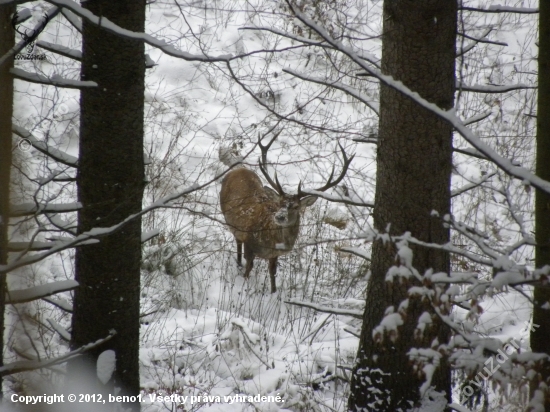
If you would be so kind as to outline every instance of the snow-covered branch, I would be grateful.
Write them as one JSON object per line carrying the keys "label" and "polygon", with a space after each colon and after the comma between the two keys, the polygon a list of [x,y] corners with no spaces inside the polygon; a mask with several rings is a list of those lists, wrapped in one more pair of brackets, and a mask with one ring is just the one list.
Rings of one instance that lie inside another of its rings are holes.
{"label": "snow-covered branch", "polygon": [[40,40],[36,42],[36,46],[60,55],[66,57],[70,58],[77,61],[81,61],[82,57],[82,53],[80,50],[72,49],[67,47],[52,43]]}
{"label": "snow-covered branch", "polygon": [[71,338],[71,334],[57,322],[55,320],[48,318],[47,320],[50,325],[54,330],[61,338],[67,342],[69,342]]}
{"label": "snow-covered branch", "polygon": [[79,286],[78,282],[74,280],[64,280],[66,281],[61,281],[49,283],[25,289],[6,291],[6,304],[13,304],[29,302],[35,300],[48,296],[62,292],[74,289]]}
{"label": "snow-covered branch", "polygon": [[[45,242],[39,241],[33,241],[29,242],[8,242],[8,250],[11,252],[21,252],[40,251],[47,250],[53,247],[56,243],[52,241]],[[79,243],[79,246],[89,245],[98,243],[100,241],[96,239],[91,239]],[[60,238],[56,241],[66,241],[72,238]]]}
{"label": "snow-covered branch", "polygon": [[78,158],[75,157],[57,149],[49,146],[44,142],[39,140],[31,134],[32,133],[24,128],[14,124],[12,127],[12,131],[23,139],[27,139],[37,150],[50,157],[58,162],[71,167],[77,167],[78,163]]}
{"label": "snow-covered branch", "polygon": [[97,87],[99,85],[95,82],[91,81],[86,81],[67,79],[55,74],[51,77],[47,77],[36,73],[31,73],[18,68],[11,68],[9,73],[12,73],[15,78],[33,83],[48,85],[59,87],[78,89],[83,88],[93,87]]}
{"label": "snow-covered branch", "polygon": [[8,364],[4,366],[0,367],[0,376],[5,376],[20,372],[29,371],[51,366],[62,363],[79,356],[89,350],[101,345],[111,339],[116,333],[115,331],[111,331],[107,337],[100,339],[95,342],[85,345],[73,351],[71,351],[63,355],[53,358],[40,361],[19,361]]}
{"label": "snow-covered branch", "polygon": [[469,7],[465,6],[459,7],[459,10],[468,11],[487,13],[507,13],[530,14],[534,14],[539,12],[539,8],[533,8],[515,7],[499,5],[492,5],[485,9],[473,7]]}
{"label": "snow-covered branch", "polygon": [[43,204],[29,203],[10,205],[10,217],[18,217],[41,214],[50,213],[62,213],[78,211],[82,208],[82,204],[78,202],[62,204],[55,204],[49,203]]}
{"label": "snow-covered branch", "polygon": [[73,311],[73,307],[71,303],[65,299],[61,298],[53,299],[49,297],[43,297],[41,300],[45,301],[68,313],[72,313]]}
{"label": "snow-covered branch", "polygon": [[536,89],[538,86],[530,86],[525,84],[503,85],[466,85],[457,81],[456,89],[461,91],[481,93],[503,93],[516,90],[532,89]]}
{"label": "snow-covered branch", "polygon": [[285,300],[285,303],[295,305],[297,306],[310,308],[315,310],[319,312],[328,313],[338,315],[351,316],[355,318],[362,319],[363,315],[362,311],[347,309],[334,308],[315,304],[309,302],[305,302],[295,299]]}

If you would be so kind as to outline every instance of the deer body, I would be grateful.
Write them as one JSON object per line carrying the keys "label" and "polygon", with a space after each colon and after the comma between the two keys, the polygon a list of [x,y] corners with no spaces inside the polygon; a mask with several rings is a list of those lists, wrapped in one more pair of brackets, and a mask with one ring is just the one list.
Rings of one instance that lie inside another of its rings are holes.
{"label": "deer body", "polygon": [[304,208],[313,204],[316,198],[310,196],[300,200],[296,195],[281,195],[263,185],[257,174],[250,170],[243,168],[239,168],[228,173],[223,180],[220,195],[220,203],[227,225],[234,235],[237,242],[238,262],[241,266],[241,248],[244,244],[244,253],[247,263],[244,275],[246,279],[252,270],[254,257],[268,259],[272,293],[276,292],[275,279],[277,260],[279,256],[289,253],[293,248],[299,232],[300,214]]}
{"label": "deer body", "polygon": [[[277,267],[277,260],[279,256],[289,253],[293,248],[299,232],[300,224],[300,215],[305,208],[312,205],[318,197],[302,192],[300,182],[297,194],[292,195],[285,193],[275,174],[274,180],[270,177],[267,171],[267,151],[278,135],[279,131],[267,145],[262,145],[260,136],[258,143],[262,153],[259,163],[260,169],[271,187],[264,186],[256,173],[243,167],[237,168],[227,173],[223,180],[220,195],[220,204],[225,220],[237,243],[237,263],[242,266],[242,248],[244,244],[244,255],[247,262],[244,275],[247,279],[253,267],[254,256],[269,260],[269,270],[272,293],[276,292],[275,278]],[[333,180],[334,168],[325,186],[316,189],[317,192],[323,192],[335,186],[344,178],[353,156],[348,158],[342,146],[340,146],[343,157],[343,169],[339,177]]]}

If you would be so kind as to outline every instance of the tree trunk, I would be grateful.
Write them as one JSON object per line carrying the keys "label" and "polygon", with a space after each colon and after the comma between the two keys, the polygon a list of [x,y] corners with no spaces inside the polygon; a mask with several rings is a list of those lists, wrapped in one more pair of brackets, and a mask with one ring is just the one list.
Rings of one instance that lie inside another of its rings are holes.
{"label": "tree trunk", "polygon": [[[452,163],[452,127],[427,110],[419,106],[397,91],[382,84],[380,98],[380,115],[374,219],[375,229],[397,236],[409,232],[415,237],[423,241],[441,244],[449,242],[449,231],[443,226],[441,217],[450,212],[450,182]],[[413,280],[386,282],[385,277],[389,268],[396,264],[396,248],[387,242],[377,241],[373,243],[371,275],[368,288],[357,362],[353,372],[348,410],[404,412],[421,401],[420,387],[427,378],[420,372],[416,371],[407,354],[412,347],[431,348],[435,338],[440,343],[448,342],[449,332],[435,316],[429,303],[408,296],[408,288],[419,284]],[[383,7],[382,70],[443,109],[453,107],[455,84],[455,46],[457,7],[456,1],[424,0],[386,0]],[[449,258],[446,253],[432,249],[410,246],[414,253],[413,266],[422,274],[430,268],[435,272],[449,272]],[[373,331],[380,323],[388,307],[393,306],[397,312],[399,304],[409,298],[409,305],[396,339],[384,335],[381,341],[373,339]],[[434,374],[431,385],[450,400],[450,368],[443,360]],[[432,314],[433,324],[419,337],[414,334],[419,316],[425,311]],[[439,218],[432,215],[432,211],[438,212]]]}
{"label": "tree trunk", "polygon": [[[80,152],[77,179],[79,201],[84,205],[79,214],[79,233],[98,227],[109,227],[120,222],[132,214],[141,210],[144,181],[143,146],[144,86],[145,63],[143,42],[126,39],[107,32],[83,19],[83,52],[81,78],[97,82],[100,87],[85,89],[81,92]],[[70,373],[77,373],[86,361],[92,368],[102,350],[113,349],[116,355],[116,372],[106,390],[112,390],[112,385],[122,389],[122,394],[135,395],[139,394],[139,318],[141,237],[141,219],[134,219],[119,231],[102,239],[99,244],[78,248],[76,252],[76,279],[81,286],[75,291],[71,346],[74,349],[107,336],[111,328],[117,332],[116,336],[105,344],[89,353],[84,360],[73,361],[69,366]],[[94,0],[82,4],[95,14],[104,17],[129,30],[143,33],[145,21],[145,0]],[[88,393],[94,393],[93,388],[85,388]],[[140,404],[132,404],[136,411]]]}
{"label": "tree trunk", "polygon": [[[10,178],[12,142],[13,84],[13,80],[9,71],[13,64],[13,58],[0,67],[0,163],[0,265],[6,264],[8,257],[8,242],[10,186]],[[15,33],[11,25],[11,17],[15,10],[13,5],[1,5],[0,10],[0,58],[14,46]],[[5,298],[6,288],[6,274],[0,273],[0,348],[4,349]],[[3,394],[2,389],[2,379],[0,376],[0,403]],[[3,350],[0,354],[0,366],[3,366]]]}
{"label": "tree trunk", "polygon": [[[536,167],[536,174],[543,179],[550,181],[550,78],[548,74],[550,70],[550,3],[542,0],[539,4],[539,34],[538,81],[537,131],[536,140],[537,144]],[[531,348],[533,352],[550,354],[550,311],[541,307],[550,303],[550,289],[547,285],[540,287],[535,287],[534,294],[533,321],[534,327],[530,335]],[[535,225],[536,249],[535,264],[537,268],[541,268],[545,265],[550,265],[550,196],[537,190],[535,206]],[[550,365],[547,361],[541,369],[540,381],[545,382],[546,388],[550,383]],[[550,394],[547,388],[545,395],[545,410],[550,410]],[[532,391],[538,389],[538,380],[532,384]]]}

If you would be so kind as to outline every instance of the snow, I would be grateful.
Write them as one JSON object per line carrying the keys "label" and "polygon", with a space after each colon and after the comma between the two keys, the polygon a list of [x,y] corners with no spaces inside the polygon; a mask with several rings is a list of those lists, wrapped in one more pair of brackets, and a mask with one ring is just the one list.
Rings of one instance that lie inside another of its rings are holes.
{"label": "snow", "polygon": [[116,356],[115,351],[111,350],[105,350],[97,357],[96,372],[98,378],[103,384],[107,384],[110,379],[111,379],[112,375],[115,370],[116,362]]}
{"label": "snow", "polygon": [[[147,186],[143,212],[129,217],[125,222],[140,216],[145,220],[142,241],[154,239],[143,246],[140,371],[142,394],[163,397],[163,402],[144,396],[143,410],[154,412],[178,407],[172,395],[219,397],[223,401],[193,405],[207,411],[345,410],[348,371],[353,366],[364,307],[364,291],[373,240],[399,245],[396,256],[399,264],[391,269],[387,279],[413,276],[427,285],[409,290],[410,295],[438,296],[444,304],[460,303],[461,308],[449,315],[439,314],[455,332],[452,342],[441,343],[440,353],[454,353],[457,368],[475,375],[487,359],[484,349],[497,351],[515,337],[523,353],[529,348],[522,322],[529,319],[530,288],[515,289],[517,283],[527,282],[549,273],[520,264],[518,257],[529,258],[521,249],[531,244],[525,237],[496,243],[493,233],[479,222],[495,212],[490,200],[483,218],[470,225],[462,224],[464,206],[452,206],[455,217],[444,219],[458,239],[443,245],[420,241],[409,234],[390,236],[390,225],[383,234],[371,228],[373,201],[375,146],[359,144],[375,127],[379,108],[376,87],[363,86],[377,78],[404,92],[424,106],[434,108],[398,82],[379,73],[380,60],[377,33],[350,57],[359,64],[350,71],[370,74],[353,84],[344,77],[331,81],[336,90],[327,95],[319,82],[328,71],[327,54],[311,50],[306,63],[297,42],[326,45],[331,42],[314,34],[310,38],[293,33],[283,39],[274,36],[297,29],[299,21],[270,28],[269,12],[241,10],[226,21],[223,7],[182,14],[168,4],[155,2],[149,4],[147,35],[126,31],[103,18],[101,24],[114,33],[145,40],[148,55],[146,149],[149,176],[162,176]],[[235,262],[235,246],[219,212],[217,179],[238,162],[254,170],[257,156],[257,135],[276,126],[284,131],[269,153],[283,184],[295,190],[301,180],[305,187],[318,187],[338,159],[336,139],[345,140],[347,153],[357,153],[344,184],[330,193],[303,190],[320,199],[304,216],[302,231],[294,252],[279,261],[277,281],[280,292],[276,297],[266,292],[267,264],[258,259],[249,279],[244,279]],[[458,159],[452,185],[455,202],[485,189],[500,195],[494,204],[508,199],[501,192],[503,172],[491,166],[484,169],[476,162],[483,158],[495,159],[502,169],[511,171],[527,185],[549,187],[530,173],[528,163],[507,154],[510,147],[489,145],[476,126],[492,127],[490,135],[502,136],[502,107],[490,101],[474,111],[436,112],[457,126],[466,139],[454,156]],[[39,152],[25,158],[34,168],[30,175],[43,186],[57,178],[74,179],[79,139],[69,127],[77,128],[78,92],[17,81],[17,87],[27,100],[16,101],[15,132],[21,136],[36,135],[36,122],[50,119],[61,102],[71,108],[51,130],[49,142],[34,136],[33,144],[67,167],[60,168],[54,159],[38,165]],[[8,264],[0,267],[15,278],[34,262],[39,282],[71,276],[72,247],[95,242],[121,228],[122,224],[75,235],[75,212],[55,216],[35,216],[40,223],[72,229],[74,238],[37,236],[31,245],[49,248],[45,253],[13,254]],[[455,259],[451,273],[415,272],[412,246],[448,251]],[[430,380],[436,368],[436,346],[413,353],[431,361],[418,366],[425,376],[423,410],[441,411],[441,399],[430,395]],[[59,38],[45,32],[37,42],[78,59],[79,36],[62,26]],[[30,212],[52,206],[52,214],[75,202],[70,189],[61,197],[16,200],[17,208]],[[386,310],[386,315],[375,332],[397,338],[409,300]],[[478,78],[465,78],[462,82],[490,95],[506,87],[491,84],[515,84],[517,94],[530,91],[520,88],[533,82],[483,79],[484,68]],[[81,29],[81,16],[100,22],[74,1],[53,0],[75,27]],[[20,61],[17,67],[29,73],[32,69],[51,81],[58,59],[40,67]],[[506,363],[506,373],[494,377],[492,382],[517,382],[522,376],[522,370]],[[525,233],[530,233],[529,203],[516,208],[517,221]],[[69,325],[57,312],[53,347],[67,350],[59,340]],[[320,223],[324,216],[348,220],[341,232]],[[20,223],[12,245],[29,246],[24,223]],[[68,310],[73,310],[66,296],[42,299]],[[426,311],[417,321],[419,332],[431,327],[433,321]],[[56,104],[34,112],[40,93]],[[271,60],[257,50],[283,49],[280,59]],[[227,62],[247,90],[237,87],[229,78]],[[250,404],[224,400],[224,396],[252,396]],[[58,75],[72,78],[79,68],[76,62]],[[257,395],[280,396],[280,402],[254,401]],[[313,121],[316,128],[306,133],[299,124]],[[482,47],[474,42],[463,47],[473,53]],[[494,265],[500,268],[494,278],[484,275]],[[112,361],[102,359],[97,368],[107,370]],[[512,359],[527,362],[535,358],[527,354]],[[463,353],[468,347],[477,349],[470,359]],[[516,45],[516,37],[502,38],[492,37]],[[473,37],[486,38],[485,29],[479,29]],[[200,33],[202,50],[192,39]],[[368,5],[378,14],[381,3]],[[198,64],[209,60],[223,63],[215,65]],[[490,56],[482,63],[493,68]],[[250,60],[236,58],[249,52]],[[340,48],[350,50],[347,40]],[[113,371],[102,375],[107,381]]]}

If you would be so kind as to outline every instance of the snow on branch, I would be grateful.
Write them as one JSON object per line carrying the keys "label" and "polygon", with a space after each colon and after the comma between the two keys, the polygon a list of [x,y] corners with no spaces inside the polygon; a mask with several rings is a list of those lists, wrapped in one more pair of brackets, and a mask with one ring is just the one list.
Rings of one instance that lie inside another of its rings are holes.
{"label": "snow on branch", "polygon": [[53,299],[49,297],[44,297],[40,299],[49,303],[66,312],[71,313],[73,312],[73,308],[72,304],[68,301],[64,299],[61,298]]}
{"label": "snow on branch", "polygon": [[[47,250],[51,248],[55,245],[55,242],[49,242],[34,241],[30,242],[8,242],[8,251],[13,252],[19,252],[40,251]],[[79,246],[86,245],[95,244],[100,241],[96,239],[89,239],[89,240],[79,243]],[[72,238],[59,238],[58,241],[66,241]]]}
{"label": "snow on branch", "polygon": [[12,127],[12,131],[16,134],[22,138],[27,140],[39,151],[44,154],[45,154],[58,162],[70,167],[77,167],[78,163],[78,158],[55,148],[49,146],[44,142],[39,140],[31,134],[32,133],[24,128],[14,124]]}
{"label": "snow on branch", "polygon": [[33,83],[35,83],[60,87],[77,89],[91,87],[96,87],[99,85],[93,81],[86,81],[67,79],[55,74],[51,77],[44,76],[36,73],[32,73],[16,68],[11,68],[10,72],[15,78]]}
{"label": "snow on branch", "polygon": [[78,211],[82,208],[82,204],[79,202],[73,202],[75,203],[59,204],[54,204],[48,203],[42,204],[32,203],[16,204],[10,205],[10,217],[18,217],[41,214],[50,213],[62,213]]}
{"label": "snow on branch", "polygon": [[447,405],[450,409],[459,412],[472,412],[471,410],[464,406],[459,404],[453,403]]}
{"label": "snow on branch", "polygon": [[160,229],[153,229],[153,230],[146,232],[142,233],[141,236],[141,243],[144,243],[159,235],[160,233]]}
{"label": "snow on branch", "polygon": [[69,10],[65,8],[61,8],[61,13],[65,18],[79,33],[82,33],[82,20],[77,16]]}
{"label": "snow on branch", "polygon": [[367,261],[371,261],[371,255],[367,250],[355,247],[341,247],[336,250],[338,251],[351,254],[360,257],[365,260]]}
{"label": "snow on branch", "polygon": [[490,160],[474,148],[469,148],[461,149],[452,147],[454,152],[473,157],[483,160]]}
{"label": "snow on branch", "polygon": [[79,356],[85,352],[101,345],[111,339],[116,333],[116,331],[112,330],[107,337],[100,339],[95,342],[85,345],[75,350],[54,358],[38,361],[33,360],[29,361],[17,361],[0,367],[0,376],[5,376],[21,372],[34,370],[43,368],[66,362],[67,361]]}
{"label": "snow on branch", "polygon": [[[168,55],[188,61],[215,62],[229,61],[233,56],[229,54],[217,56],[197,55],[179,50],[165,41],[156,38],[148,34],[139,32],[134,32],[123,28],[117,25],[106,18],[94,15],[91,11],[82,7],[77,3],[71,0],[49,0],[47,1],[63,9],[63,14],[74,25],[78,24],[64,9],[66,9],[78,16],[99,27],[113,34],[126,38],[140,40],[151,46],[159,49]],[[13,2],[10,0],[0,0],[0,5]]]}
{"label": "snow on branch", "polygon": [[362,311],[347,309],[334,308],[326,306],[318,305],[313,303],[300,301],[296,299],[285,300],[285,303],[308,308],[313,309],[319,312],[334,314],[336,315],[351,316],[355,318],[362,319],[363,315]]}
{"label": "snow on branch", "polygon": [[268,370],[272,368],[267,362],[262,359],[261,354],[256,351],[254,347],[260,340],[259,335],[252,333],[248,327],[245,322],[240,319],[232,319],[231,323],[235,328],[239,329],[242,334],[244,338],[243,340],[246,345],[251,352],[255,355],[257,359],[265,365]]}
{"label": "snow on branch", "polygon": [[461,6],[463,7],[459,7],[459,10],[468,11],[488,13],[508,13],[531,14],[535,14],[539,12],[539,8],[530,8],[516,7],[497,5],[492,5],[485,9],[480,8]]}
{"label": "snow on branch", "polygon": [[532,89],[536,89],[538,86],[530,86],[525,84],[503,85],[466,85],[457,81],[456,88],[461,91],[481,93],[503,93],[516,90]]}
{"label": "snow on branch", "polygon": [[[387,86],[396,90],[451,124],[465,140],[510,176],[523,180],[524,184],[531,185],[544,192],[550,195],[550,182],[540,178],[525,167],[515,165],[511,160],[504,157],[499,154],[470,130],[464,124],[457,115],[455,108],[448,110],[443,110],[435,104],[428,101],[421,97],[418,93],[411,90],[400,81],[396,80],[391,76],[383,74],[380,70],[371,67],[351,48],[344,45],[339,41],[332,38],[328,32],[322,27],[307,17],[292,5],[291,6],[296,17],[302,22],[312,29],[336,49],[345,54],[360,67],[378,79]],[[287,68],[285,71],[298,77],[308,79],[310,76],[298,73]]]}
{"label": "snow on branch", "polygon": [[[43,242],[41,241],[23,242],[8,242],[8,250],[11,252],[19,252],[40,251],[47,250],[51,248],[55,245],[55,242],[64,242],[72,240],[74,238],[64,237],[60,237],[53,239],[54,241]],[[141,233],[141,243],[144,243],[159,235],[161,230],[155,229],[148,232]],[[80,242],[78,246],[90,245],[99,243],[99,239],[89,239],[89,240]]]}
{"label": "snow on branch", "polygon": [[465,126],[481,121],[489,117],[492,113],[492,111],[490,110],[485,112],[484,112],[466,119],[463,122]]}
{"label": "snow on branch", "polygon": [[29,302],[35,300],[48,296],[62,292],[74,289],[80,285],[76,280],[67,280],[63,281],[53,282],[25,289],[6,291],[6,304],[13,304]]}
{"label": "snow on branch", "polygon": [[36,42],[36,46],[40,47],[44,49],[60,55],[66,57],[70,58],[77,61],[81,61],[82,57],[82,51],[74,49],[40,40]]}
{"label": "snow on branch", "polygon": [[71,334],[57,322],[55,320],[48,318],[47,320],[50,325],[59,335],[62,339],[68,342],[69,342],[71,338]]}

